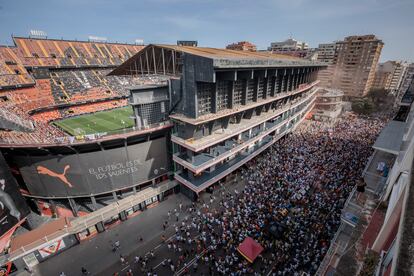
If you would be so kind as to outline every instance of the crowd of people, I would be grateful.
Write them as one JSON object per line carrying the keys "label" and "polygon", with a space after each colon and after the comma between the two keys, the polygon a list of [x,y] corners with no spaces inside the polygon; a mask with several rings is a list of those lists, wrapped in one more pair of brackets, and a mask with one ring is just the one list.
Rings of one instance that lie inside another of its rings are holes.
{"label": "crowd of people", "polygon": [[[164,231],[171,223],[175,229],[175,234],[172,239],[163,241],[172,257],[165,260],[160,264],[174,273],[185,275],[301,275],[305,273],[312,275],[316,272],[329,247],[330,242],[339,226],[341,213],[347,198],[354,187],[362,181],[361,176],[367,160],[372,153],[371,146],[385,123],[383,119],[363,118],[349,115],[332,125],[314,121],[306,121],[295,131],[278,142],[263,154],[252,161],[239,172],[239,179],[244,180],[245,185],[239,190],[221,185],[208,199],[192,205],[183,211],[181,205],[175,210],[168,212],[168,220],[163,223]],[[237,251],[237,247],[247,237],[251,237],[265,248],[263,252],[252,265]],[[149,276],[157,276],[156,268],[150,266],[152,255],[136,256],[137,270]],[[181,223],[177,222],[181,212],[187,215]],[[277,225],[279,230],[275,232],[271,230],[271,225]],[[132,268],[128,275],[135,273]]]}

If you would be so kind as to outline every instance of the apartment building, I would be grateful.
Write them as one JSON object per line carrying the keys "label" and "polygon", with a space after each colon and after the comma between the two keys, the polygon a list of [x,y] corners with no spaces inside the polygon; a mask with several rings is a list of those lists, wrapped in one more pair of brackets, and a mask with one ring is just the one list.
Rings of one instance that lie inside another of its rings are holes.
{"label": "apartment building", "polygon": [[325,87],[331,87],[332,85],[333,74],[335,66],[335,61],[337,44],[335,43],[326,43],[322,44],[319,44],[318,48],[316,49],[317,57],[317,61],[327,64],[327,68],[318,72],[318,79],[320,82],[320,86]]}
{"label": "apartment building", "polygon": [[406,62],[398,61],[387,61],[387,62],[379,64],[376,71],[373,86],[373,88],[380,89],[384,89],[393,94],[396,95],[403,81],[408,65]]}
{"label": "apartment building", "polygon": [[342,90],[347,98],[352,97],[363,97],[369,92],[373,85],[377,66],[384,43],[374,35],[364,35],[362,36],[350,36],[341,41],[336,42],[336,53],[334,59],[335,68],[334,69],[332,81],[332,87]]}
{"label": "apartment building", "polygon": [[226,46],[226,49],[232,50],[245,51],[253,51],[253,52],[257,51],[257,49],[256,45],[251,43],[247,41],[241,41],[239,42],[233,43]]}

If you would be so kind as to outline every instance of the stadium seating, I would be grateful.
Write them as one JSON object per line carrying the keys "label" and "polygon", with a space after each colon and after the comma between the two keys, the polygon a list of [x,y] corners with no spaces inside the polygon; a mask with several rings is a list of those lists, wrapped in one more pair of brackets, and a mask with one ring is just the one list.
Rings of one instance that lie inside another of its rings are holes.
{"label": "stadium seating", "polygon": [[5,46],[0,46],[0,90],[2,86],[3,87],[17,87],[21,86],[34,85],[34,81],[26,70],[21,62],[10,48]]}
{"label": "stadium seating", "polygon": [[85,105],[74,106],[72,107],[63,109],[62,111],[66,117],[83,114],[92,113],[99,111],[101,111],[125,106],[127,105],[127,101],[128,100],[125,99],[121,100],[111,100],[103,102],[93,103]]}
{"label": "stadium seating", "polygon": [[18,49],[16,53],[25,66],[67,67],[101,66],[102,67],[115,66],[120,64],[143,48],[143,46],[125,44],[76,41],[41,39],[13,37]]}
{"label": "stadium seating", "polygon": [[[129,93],[128,88],[136,85],[158,83],[167,79],[163,76],[141,76],[137,77],[123,76],[107,76],[114,68],[139,51],[143,46],[123,44],[25,38],[14,38],[15,47],[0,46],[0,106],[2,118],[11,121],[21,122],[21,131],[0,131],[0,143],[21,144],[40,144],[68,142],[70,136],[49,122],[70,117],[126,106]],[[28,72],[33,70],[33,76]],[[33,67],[39,68],[34,71]]]}

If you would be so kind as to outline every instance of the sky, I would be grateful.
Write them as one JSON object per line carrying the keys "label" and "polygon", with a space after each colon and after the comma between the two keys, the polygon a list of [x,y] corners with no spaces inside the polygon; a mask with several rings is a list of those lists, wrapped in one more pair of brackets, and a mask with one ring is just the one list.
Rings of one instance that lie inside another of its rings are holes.
{"label": "sky", "polygon": [[224,48],[229,43],[246,40],[257,45],[259,49],[266,49],[272,41],[282,41],[291,37],[308,43],[312,47],[316,47],[320,43],[328,43],[336,40],[340,40],[349,35],[374,34],[385,42],[380,61],[393,60],[403,60],[414,61],[414,0],[25,0],[0,0],[0,44],[12,45],[11,34],[18,36],[27,36],[32,29],[45,31],[50,38],[57,38],[87,40],[89,36],[105,37],[110,41],[134,43],[136,39],[143,39],[145,44],[152,43],[164,43],[175,44],[177,40],[198,40],[200,46]]}

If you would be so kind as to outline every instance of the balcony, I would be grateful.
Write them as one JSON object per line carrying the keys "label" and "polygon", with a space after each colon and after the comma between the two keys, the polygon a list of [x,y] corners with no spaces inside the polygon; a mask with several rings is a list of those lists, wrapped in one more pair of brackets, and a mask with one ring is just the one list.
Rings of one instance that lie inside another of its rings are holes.
{"label": "balcony", "polygon": [[395,162],[396,156],[387,152],[384,152],[379,150],[375,150],[373,154],[368,161],[363,173],[363,177],[368,189],[372,192],[376,194],[381,193],[384,188],[388,175],[389,170],[391,170],[392,166]]}
{"label": "balcony", "polygon": [[292,109],[298,106],[308,100],[312,98],[316,92],[316,90],[314,90],[309,92],[309,93],[306,97],[295,102],[292,102],[276,110],[272,110],[268,112],[263,112],[261,115],[253,117],[250,119],[242,119],[239,124],[230,124],[228,128],[219,130],[210,135],[202,137],[201,139],[194,140],[188,139],[186,140],[181,138],[174,135],[171,136],[171,141],[175,143],[180,145],[194,152],[199,152],[212,146],[216,144],[226,140],[234,136],[249,130],[254,127],[272,119],[287,111]]}
{"label": "balcony", "polygon": [[284,122],[280,125],[279,133],[275,135],[267,135],[260,139],[254,144],[250,144],[241,151],[232,156],[223,164],[211,171],[202,173],[200,176],[194,177],[191,172],[176,172],[175,179],[195,192],[198,193],[207,188],[249,161],[272,145],[282,137],[296,127],[305,118],[307,113],[312,109],[313,105],[309,104],[303,111]]}
{"label": "balcony", "polygon": [[260,99],[256,102],[247,105],[236,107],[238,108],[226,109],[222,110],[216,113],[212,113],[201,116],[197,118],[190,118],[180,114],[169,115],[171,119],[179,121],[193,125],[197,125],[209,122],[209,121],[216,120],[223,117],[229,116],[234,114],[261,106],[275,101],[281,99],[301,93],[314,87],[319,83],[319,81],[315,81],[309,84],[300,86],[297,90],[277,94],[273,97],[271,97],[264,99]]}
{"label": "balcony", "polygon": [[263,128],[259,127],[253,128],[249,137],[249,132],[244,132],[240,135],[240,139],[230,139],[225,141],[223,145],[216,145],[210,148],[210,153],[202,153],[192,157],[190,157],[184,152],[173,155],[173,160],[193,172],[197,174],[239,152],[250,146],[271,133],[275,131],[280,134],[281,128],[287,121],[291,121],[298,117],[303,110],[307,110],[313,103],[312,99],[309,99],[308,102],[301,103],[304,107],[300,105],[282,114],[278,117],[264,123]]}

